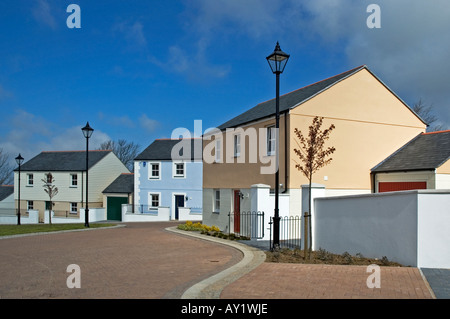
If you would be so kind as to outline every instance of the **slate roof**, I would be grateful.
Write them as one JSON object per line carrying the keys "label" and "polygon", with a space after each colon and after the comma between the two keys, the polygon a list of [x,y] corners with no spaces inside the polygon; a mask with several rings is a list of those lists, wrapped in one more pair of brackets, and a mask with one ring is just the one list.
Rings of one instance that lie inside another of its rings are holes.
{"label": "slate roof", "polygon": [[[289,110],[305,102],[320,93],[341,81],[363,69],[367,70],[387,88],[388,87],[370,71],[365,64],[342,73],[315,83],[286,94],[280,96],[279,109],[280,114]],[[221,130],[236,127],[254,121],[269,117],[274,116],[276,112],[276,100],[275,98],[259,104],[245,112],[224,123],[218,127]],[[399,100],[401,100],[397,95],[388,88]],[[402,101],[406,105],[407,104]]]}
{"label": "slate roof", "polygon": [[432,170],[439,167],[450,159],[450,130],[446,131],[427,133],[421,133],[405,145],[372,169],[372,172],[388,172],[401,171],[424,170]]}
{"label": "slate roof", "polygon": [[6,198],[12,194],[14,193],[14,186],[12,185],[1,185],[0,188],[0,201],[4,200]]}
{"label": "slate roof", "polygon": [[107,187],[106,187],[103,193],[114,193],[129,194],[134,192],[134,174],[130,173],[124,173],[120,175]]}
{"label": "slate roof", "polygon": [[[134,160],[173,160],[182,159],[181,156],[184,155],[179,153],[180,157],[178,157],[172,158],[172,150],[174,146],[178,144],[181,141],[177,139],[158,139],[153,142],[141,153]],[[202,138],[195,138],[193,139],[189,139],[191,143],[191,153],[190,160],[202,160]],[[195,146],[197,146],[198,152],[200,154],[195,154]]]}
{"label": "slate roof", "polygon": [[[46,151],[39,154],[33,158],[21,165],[21,171],[85,171],[86,167],[86,151]],[[107,155],[113,151],[110,150],[93,150],[89,152],[89,161],[88,165],[89,169],[97,163]],[[17,167],[14,171],[18,171]]]}

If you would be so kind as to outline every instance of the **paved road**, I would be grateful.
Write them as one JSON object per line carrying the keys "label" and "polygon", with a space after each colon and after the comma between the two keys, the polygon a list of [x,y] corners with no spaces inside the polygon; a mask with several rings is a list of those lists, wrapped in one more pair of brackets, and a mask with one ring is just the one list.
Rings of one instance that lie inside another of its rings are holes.
{"label": "paved road", "polygon": [[[213,238],[214,242],[198,238],[194,232],[175,233],[165,229],[178,223],[128,223],[126,227],[20,237],[0,240],[0,298],[61,298],[65,299],[80,298],[160,299],[191,298],[251,299],[320,299],[334,298],[339,299],[363,298],[368,299],[380,298],[385,299],[430,299],[434,296],[418,268],[404,267],[381,267],[381,288],[369,289],[366,283],[368,275],[366,267],[352,266],[281,264],[263,262],[261,251],[247,245]],[[69,264],[77,264],[81,271],[81,289],[69,289],[66,282],[70,274],[66,271]],[[436,274],[434,282],[439,284],[442,274]]]}
{"label": "paved road", "polygon": [[[0,298],[122,298],[180,298],[184,291],[196,283],[217,273],[242,260],[242,253],[236,249],[206,241],[182,236],[166,231],[165,228],[176,224],[170,223],[129,223],[126,227],[21,237],[0,240]],[[67,272],[67,267],[71,264],[77,264],[80,268],[81,289],[69,289],[66,282],[71,273]]]}

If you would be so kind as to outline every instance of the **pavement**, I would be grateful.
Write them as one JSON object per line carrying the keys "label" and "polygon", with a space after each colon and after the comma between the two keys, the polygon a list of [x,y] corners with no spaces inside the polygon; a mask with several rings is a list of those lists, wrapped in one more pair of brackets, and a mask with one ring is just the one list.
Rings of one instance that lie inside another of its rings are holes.
{"label": "pavement", "polygon": [[[446,299],[450,299],[450,269],[420,269],[412,267],[380,267],[379,287],[369,288],[368,283],[372,273],[364,266],[314,265],[271,263],[265,261],[265,253],[260,247],[176,229],[177,222],[157,223],[127,223],[120,227],[79,232],[51,233],[32,236],[17,236],[0,239],[0,299],[28,298],[35,299],[175,299],[183,300],[206,299],[236,300],[241,299]],[[80,268],[81,289],[68,288],[70,273],[68,266],[74,264]]]}

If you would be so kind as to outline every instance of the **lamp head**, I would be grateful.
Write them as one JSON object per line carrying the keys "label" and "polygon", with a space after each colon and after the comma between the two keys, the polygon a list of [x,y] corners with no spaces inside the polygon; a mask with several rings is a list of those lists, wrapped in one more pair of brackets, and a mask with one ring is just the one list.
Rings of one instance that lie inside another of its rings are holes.
{"label": "lamp head", "polygon": [[271,54],[266,58],[273,73],[276,74],[280,74],[283,72],[286,65],[289,59],[290,55],[282,51],[278,42],[277,43],[273,53]]}

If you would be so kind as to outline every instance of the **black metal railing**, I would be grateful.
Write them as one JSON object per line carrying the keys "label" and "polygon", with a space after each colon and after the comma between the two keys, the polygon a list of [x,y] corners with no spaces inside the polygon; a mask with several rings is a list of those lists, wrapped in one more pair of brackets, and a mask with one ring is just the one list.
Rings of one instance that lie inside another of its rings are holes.
{"label": "black metal railing", "polygon": [[[280,218],[280,241],[279,239],[280,248],[301,248],[301,216],[285,216]],[[270,227],[270,248],[272,248],[273,220],[272,216],[269,223]]]}
{"label": "black metal railing", "polygon": [[229,222],[228,229],[230,234],[232,233],[241,237],[245,237],[249,239],[260,239],[264,237],[264,212],[255,212],[249,211],[247,212],[231,212],[228,214],[229,218]]}

